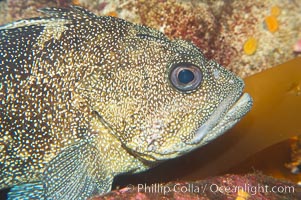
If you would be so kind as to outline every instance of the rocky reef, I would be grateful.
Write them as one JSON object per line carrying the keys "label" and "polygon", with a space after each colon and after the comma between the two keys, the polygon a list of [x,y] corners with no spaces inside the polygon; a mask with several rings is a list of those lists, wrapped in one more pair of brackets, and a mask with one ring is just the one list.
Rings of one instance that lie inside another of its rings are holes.
{"label": "rocky reef", "polygon": [[15,20],[39,15],[37,8],[52,6],[60,6],[77,5],[82,6],[100,15],[110,15],[122,18],[134,22],[147,25],[160,30],[171,38],[179,38],[191,41],[197,45],[205,54],[210,59],[214,59],[240,76],[245,77],[259,72],[263,70],[282,63],[300,55],[299,45],[301,37],[301,4],[299,1],[287,0],[286,1],[274,0],[263,1],[257,0],[253,1],[221,0],[216,1],[208,0],[152,0],[148,1],[140,0],[116,0],[112,1],[100,0],[96,1],[88,0],[53,0],[49,1],[41,0],[36,1],[14,0],[7,0],[0,3],[1,23],[2,24]]}
{"label": "rocky reef", "polygon": [[272,200],[285,199],[296,200],[301,198],[301,187],[289,182],[279,180],[259,174],[248,174],[243,176],[235,175],[226,175],[218,177],[215,177],[205,180],[190,182],[172,182],[164,184],[157,184],[145,185],[147,184],[129,185],[126,187],[109,193],[105,195],[93,197],[89,200],[108,200],[131,199],[147,200],[156,199],[177,200],[181,200],[185,199],[190,200],[209,200],[213,199],[234,200]]}

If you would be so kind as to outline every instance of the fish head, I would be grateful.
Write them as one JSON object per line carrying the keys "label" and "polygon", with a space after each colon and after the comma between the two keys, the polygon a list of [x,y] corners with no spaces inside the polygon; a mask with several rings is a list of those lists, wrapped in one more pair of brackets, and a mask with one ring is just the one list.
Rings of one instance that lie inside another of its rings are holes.
{"label": "fish head", "polygon": [[134,26],[132,30],[127,32],[117,44],[118,49],[113,52],[102,67],[101,72],[97,73],[94,78],[96,87],[96,102],[92,107],[99,115],[101,120],[121,142],[123,147],[136,156],[145,161],[156,162],[178,157],[206,144],[219,136],[229,129],[243,117],[250,109],[252,105],[252,99],[247,93],[243,93],[244,81],[212,60],[206,60],[203,54],[197,47],[190,43],[182,40],[170,40],[161,33],[152,29],[141,26]]}

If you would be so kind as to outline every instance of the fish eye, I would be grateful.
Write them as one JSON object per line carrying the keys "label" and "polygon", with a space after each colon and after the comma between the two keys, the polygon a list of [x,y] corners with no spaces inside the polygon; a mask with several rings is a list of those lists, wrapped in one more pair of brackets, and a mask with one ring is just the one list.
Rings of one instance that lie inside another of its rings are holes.
{"label": "fish eye", "polygon": [[202,73],[199,67],[190,63],[179,63],[172,66],[170,72],[169,77],[170,81],[175,88],[179,90],[184,92],[188,92],[193,90],[195,89],[201,84],[202,80]]}

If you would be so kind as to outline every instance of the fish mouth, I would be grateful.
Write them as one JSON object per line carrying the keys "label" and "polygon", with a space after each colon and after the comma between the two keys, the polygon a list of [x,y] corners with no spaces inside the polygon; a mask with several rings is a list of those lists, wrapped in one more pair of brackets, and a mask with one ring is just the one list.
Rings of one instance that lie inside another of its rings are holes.
{"label": "fish mouth", "polygon": [[[221,135],[229,129],[233,127],[247,112],[249,112],[253,104],[253,101],[251,97],[248,93],[241,93],[241,95],[235,94],[229,95],[226,99],[222,101],[216,109],[211,115],[206,122],[199,127],[195,132],[194,137],[190,140],[185,142],[186,144],[193,145],[203,145],[207,143]],[[233,98],[233,96],[237,96],[237,98]]]}
{"label": "fish mouth", "polygon": [[206,121],[206,122],[196,129],[195,133],[190,140],[186,140],[181,143],[175,145],[171,148],[162,150],[162,151],[153,152],[143,155],[139,154],[141,158],[150,162],[156,162],[177,157],[187,153],[202,146],[203,146],[221,135],[231,128],[252,108],[253,102],[251,96],[247,93],[242,93],[242,91],[237,92],[233,92],[224,99]]}

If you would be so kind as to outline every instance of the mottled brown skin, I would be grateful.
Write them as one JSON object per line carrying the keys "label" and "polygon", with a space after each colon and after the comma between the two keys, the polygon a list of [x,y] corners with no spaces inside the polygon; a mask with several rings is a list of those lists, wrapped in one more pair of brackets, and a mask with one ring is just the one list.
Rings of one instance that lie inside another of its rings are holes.
{"label": "mottled brown skin", "polygon": [[[48,16],[18,22],[0,27],[0,127],[0,189],[35,182],[43,189],[38,195],[47,199],[85,199],[95,193],[104,193],[110,190],[113,177],[118,174],[140,172],[164,160],[179,156],[207,143],[229,128],[223,125],[196,142],[191,142],[195,136],[198,128],[206,122],[224,100],[228,99],[226,109],[220,111],[222,117],[238,99],[242,93],[243,81],[214,62],[205,60],[202,53],[192,44],[182,41],[170,41],[161,33],[143,26],[136,25],[117,18],[107,17],[98,17],[81,8],[74,7],[63,9],[48,8],[42,10]],[[170,83],[170,70],[176,63],[189,63],[199,67],[202,73],[202,83],[196,88],[189,91],[181,91]],[[237,122],[250,108],[251,101],[234,117]],[[24,194],[34,193],[32,188],[26,188]],[[216,123],[223,120],[219,117],[212,120]]]}

